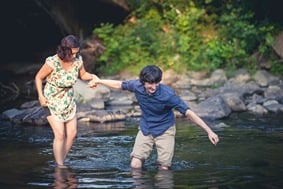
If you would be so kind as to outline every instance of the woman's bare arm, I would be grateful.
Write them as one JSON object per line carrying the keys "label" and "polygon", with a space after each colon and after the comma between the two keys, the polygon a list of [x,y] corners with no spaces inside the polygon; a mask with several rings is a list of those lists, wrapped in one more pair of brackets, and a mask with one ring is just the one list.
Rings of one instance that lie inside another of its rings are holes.
{"label": "woman's bare arm", "polygon": [[52,71],[53,69],[45,63],[40,69],[37,73],[35,77],[35,84],[39,100],[40,104],[45,107],[47,102],[46,101],[46,100],[43,94],[43,84],[42,84],[43,82]]}

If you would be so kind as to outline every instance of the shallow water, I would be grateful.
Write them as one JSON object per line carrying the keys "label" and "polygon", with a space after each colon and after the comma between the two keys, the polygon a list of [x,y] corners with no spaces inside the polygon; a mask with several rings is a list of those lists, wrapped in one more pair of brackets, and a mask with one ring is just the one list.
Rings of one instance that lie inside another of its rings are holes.
{"label": "shallow water", "polygon": [[26,188],[142,188],[146,189],[157,188],[209,188],[213,189],[222,188],[249,188],[262,189],[269,188],[276,189],[282,188],[283,179],[283,115],[272,115],[264,117],[258,117],[247,114],[234,114],[229,119],[210,122],[211,127],[219,134],[220,142],[216,147],[211,144],[203,131],[184,119],[177,119],[177,129],[175,155],[173,161],[172,169],[168,171],[158,171],[155,166],[156,152],[154,151],[142,170],[132,170],[129,166],[130,161],[129,156],[134,142],[137,126],[135,122],[121,122],[102,124],[94,124],[80,123],[78,135],[74,145],[67,159],[68,169],[56,169],[52,152],[52,133],[49,127],[27,126],[18,126],[5,122],[1,122],[0,131],[0,188]]}

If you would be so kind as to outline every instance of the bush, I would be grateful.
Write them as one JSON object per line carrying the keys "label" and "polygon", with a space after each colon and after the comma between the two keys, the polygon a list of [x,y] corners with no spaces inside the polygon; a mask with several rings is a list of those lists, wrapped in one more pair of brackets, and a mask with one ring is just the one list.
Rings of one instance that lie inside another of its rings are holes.
{"label": "bush", "polygon": [[[116,73],[123,69],[126,69],[134,73],[138,73],[141,68],[148,64],[155,64],[160,66],[164,69],[173,69],[179,72],[189,70],[201,70],[212,71],[218,68],[224,68],[233,69],[246,66],[252,54],[257,51],[263,54],[269,53],[272,43],[275,28],[267,25],[257,25],[251,22],[254,14],[230,3],[223,6],[221,12],[215,8],[211,10],[211,6],[214,1],[205,1],[197,5],[191,0],[182,0],[178,1],[168,0],[162,3],[156,0],[142,2],[138,1],[133,1],[131,5],[133,9],[132,13],[124,23],[115,27],[111,24],[104,23],[99,27],[94,29],[94,34],[99,36],[103,40],[106,47],[106,51],[99,59],[99,68],[103,73],[108,74]],[[202,8],[204,4],[208,4],[211,3],[209,9]],[[256,62],[253,62],[254,65],[249,67],[256,68]]]}

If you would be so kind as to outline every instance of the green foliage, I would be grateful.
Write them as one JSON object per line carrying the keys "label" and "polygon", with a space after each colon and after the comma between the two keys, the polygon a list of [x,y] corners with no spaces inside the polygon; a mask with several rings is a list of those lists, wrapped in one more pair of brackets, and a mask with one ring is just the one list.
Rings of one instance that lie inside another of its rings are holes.
{"label": "green foliage", "polygon": [[[221,51],[214,52],[216,49],[209,50],[208,53],[212,59],[216,59],[221,64],[217,64],[216,67],[225,65],[225,67],[229,69],[234,68],[245,67],[249,69],[253,68],[253,70],[257,68],[257,61],[251,61],[250,57],[254,52],[258,52],[262,54],[268,54],[272,48],[273,39],[274,31],[275,33],[274,27],[265,25],[258,26],[254,23],[251,22],[253,16],[253,12],[246,12],[240,8],[229,7],[227,13],[223,14],[219,17],[219,25],[218,23],[220,33],[219,34],[222,38],[220,46]],[[215,53],[211,55],[210,51]]]}
{"label": "green foliage", "polygon": [[236,39],[226,42],[222,40],[216,38],[211,40],[208,43],[208,47],[205,52],[206,57],[207,55],[207,60],[210,60],[211,67],[212,71],[218,68],[223,68],[226,66],[230,68],[235,68],[237,61],[246,57],[246,52],[242,49],[237,49],[238,43]]}
{"label": "green foliage", "polygon": [[218,68],[227,68],[231,70],[240,67],[244,67],[257,68],[257,61],[251,61],[250,56],[257,51],[262,54],[266,54],[270,53],[275,28],[270,25],[257,25],[252,22],[253,14],[251,11],[247,11],[231,1],[227,0],[218,8],[215,0],[198,1],[196,5],[193,0],[182,0],[178,1],[172,0],[163,1],[155,0],[150,1],[128,1],[131,6],[133,11],[124,24],[114,27],[113,25],[105,23],[99,27],[94,29],[94,34],[98,35],[103,41],[106,47],[106,51],[99,59],[99,67],[101,71],[106,74],[112,74],[118,72],[124,68],[134,73],[138,73],[141,68],[148,64],[155,64],[160,66],[165,69],[171,68],[179,72],[189,70],[200,70],[204,69],[209,72]]}
{"label": "green foliage", "polygon": [[283,68],[282,59],[281,62],[279,58],[278,60],[278,57],[273,54],[273,55],[270,59],[271,68],[270,71],[275,75],[282,77],[283,72]]}

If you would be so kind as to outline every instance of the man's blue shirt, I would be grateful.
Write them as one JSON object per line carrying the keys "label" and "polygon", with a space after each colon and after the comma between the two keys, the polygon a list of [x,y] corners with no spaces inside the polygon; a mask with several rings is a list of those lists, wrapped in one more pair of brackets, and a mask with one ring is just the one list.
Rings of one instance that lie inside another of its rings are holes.
{"label": "man's blue shirt", "polygon": [[175,117],[173,111],[174,108],[184,115],[186,111],[189,107],[179,96],[177,96],[173,89],[168,86],[161,84],[157,87],[157,89],[155,93],[149,95],[146,90],[143,84],[142,84],[139,79],[136,80],[130,80],[122,82],[122,89],[134,92],[139,105],[142,111],[142,116],[140,122],[140,128],[144,135],[148,135],[150,134],[154,137],[160,136],[162,134],[170,127],[175,125]]}

